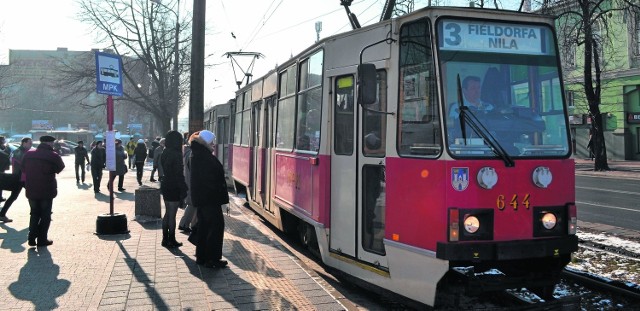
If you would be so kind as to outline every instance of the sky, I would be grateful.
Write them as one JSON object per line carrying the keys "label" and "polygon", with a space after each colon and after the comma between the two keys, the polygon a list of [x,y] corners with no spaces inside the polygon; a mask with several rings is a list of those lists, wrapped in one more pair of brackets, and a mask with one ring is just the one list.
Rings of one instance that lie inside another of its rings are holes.
{"label": "sky", "polygon": [[[242,78],[242,70],[248,70],[251,57],[236,58],[242,68],[235,67],[235,76],[230,60],[222,55],[227,52],[257,52],[266,56],[256,60],[252,72],[256,79],[314,43],[317,37],[315,26],[316,22],[322,22],[320,39],[351,30],[344,7],[339,5],[341,0],[207,0],[206,31],[205,64],[209,66],[205,70],[205,107],[224,103],[233,97],[237,87],[235,81]],[[105,48],[95,42],[89,26],[78,21],[76,17],[79,10],[75,0],[2,0],[0,4],[0,64],[8,63],[8,49],[54,50],[61,46],[76,51],[85,51],[94,48]],[[385,0],[354,0],[350,8],[357,16],[362,26],[376,23],[379,19]],[[180,15],[190,14],[193,0],[180,0]],[[424,6],[424,1],[416,0],[416,8]],[[168,6],[171,0],[162,0]]]}

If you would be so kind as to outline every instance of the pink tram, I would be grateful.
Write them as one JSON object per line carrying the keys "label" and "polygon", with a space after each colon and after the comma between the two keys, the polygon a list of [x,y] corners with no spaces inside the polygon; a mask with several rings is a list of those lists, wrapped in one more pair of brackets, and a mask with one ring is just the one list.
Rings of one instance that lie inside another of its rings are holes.
{"label": "pink tram", "polygon": [[525,287],[549,299],[561,271],[577,248],[574,161],[570,158],[569,129],[553,22],[549,17],[523,13],[479,9],[434,7],[324,39],[237,92],[235,103],[232,152],[232,175],[238,191],[246,193],[248,205],[280,230],[297,231],[305,244],[318,250],[323,262],[353,277],[432,307],[440,291],[453,276],[462,276],[475,291]]}

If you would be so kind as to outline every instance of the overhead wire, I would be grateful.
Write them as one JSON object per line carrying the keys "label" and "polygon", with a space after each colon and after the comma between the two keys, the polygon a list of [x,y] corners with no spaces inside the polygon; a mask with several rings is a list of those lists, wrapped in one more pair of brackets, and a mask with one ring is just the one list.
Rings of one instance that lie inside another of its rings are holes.
{"label": "overhead wire", "polygon": [[[261,22],[265,20],[266,16],[276,0],[272,0],[272,1],[267,8],[264,13],[261,20],[258,21],[247,37],[248,38],[252,37],[259,27]],[[247,45],[243,44],[243,47]]]}
{"label": "overhead wire", "polygon": [[[259,37],[260,39],[274,35],[287,30],[308,22],[314,21],[320,18],[337,12],[343,10],[342,7],[331,11],[300,22],[280,29],[276,31],[270,33]],[[243,45],[243,48],[245,48],[254,41],[259,33],[259,31],[252,35],[252,37],[250,41]],[[372,7],[378,1],[374,1],[372,5],[365,9],[362,13]],[[359,4],[368,0],[361,0],[353,4]],[[265,21],[260,29],[265,25],[266,25],[266,21]],[[271,15],[276,12],[274,11],[278,8],[275,8]],[[282,0],[278,6],[279,7],[282,2]]]}
{"label": "overhead wire", "polygon": [[[220,2],[226,21],[226,25],[232,25],[229,20],[229,19],[226,8],[224,4],[224,0],[220,0]],[[234,29],[229,27],[226,27],[229,29],[227,29],[230,33],[234,40],[234,43],[236,47],[237,50],[238,46],[238,43],[234,34]]]}
{"label": "overhead wire", "polygon": [[280,0],[280,1],[278,4],[273,10],[269,16],[265,19],[263,17],[263,21],[258,30],[254,33],[252,35],[247,43],[243,45],[243,48],[245,48],[250,44],[252,43],[255,38],[258,34],[277,10],[283,2],[285,0]]}

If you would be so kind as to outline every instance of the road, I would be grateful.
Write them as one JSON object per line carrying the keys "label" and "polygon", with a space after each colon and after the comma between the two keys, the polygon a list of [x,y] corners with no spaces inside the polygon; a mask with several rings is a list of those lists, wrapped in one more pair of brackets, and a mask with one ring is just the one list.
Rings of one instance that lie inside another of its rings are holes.
{"label": "road", "polygon": [[640,189],[640,180],[598,177],[590,176],[576,176],[576,202],[578,209],[578,218],[583,221],[605,224],[640,231]]}

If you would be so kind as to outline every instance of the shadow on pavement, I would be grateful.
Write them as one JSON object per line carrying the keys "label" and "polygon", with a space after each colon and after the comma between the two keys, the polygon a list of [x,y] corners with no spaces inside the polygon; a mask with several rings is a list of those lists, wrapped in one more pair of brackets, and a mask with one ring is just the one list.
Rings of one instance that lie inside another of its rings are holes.
{"label": "shadow on pavement", "polygon": [[9,285],[8,289],[15,298],[32,302],[35,310],[51,310],[59,307],[56,301],[56,298],[66,293],[70,286],[71,282],[65,279],[57,279],[61,268],[53,262],[51,254],[46,247],[29,248],[26,265],[22,267],[17,281]]}
{"label": "shadow on pavement", "polygon": [[95,234],[100,240],[109,241],[117,241],[117,242],[130,239],[131,237],[132,236],[128,233],[124,234]]}
{"label": "shadow on pavement", "polygon": [[0,223],[0,228],[6,229],[6,232],[0,234],[0,238],[2,241],[0,248],[9,249],[13,253],[18,253],[23,252],[26,248],[22,245],[26,242],[28,233],[28,228],[23,229],[19,231],[9,226],[4,223]]}

